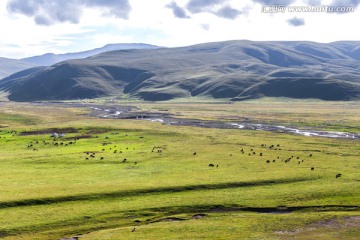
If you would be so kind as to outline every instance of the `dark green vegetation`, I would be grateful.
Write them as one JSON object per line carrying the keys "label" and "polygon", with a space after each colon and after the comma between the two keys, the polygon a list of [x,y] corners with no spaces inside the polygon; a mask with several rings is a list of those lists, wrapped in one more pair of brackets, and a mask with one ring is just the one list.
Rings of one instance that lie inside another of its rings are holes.
{"label": "dark green vegetation", "polygon": [[[306,137],[259,131],[231,130],[168,126],[141,120],[110,120],[87,117],[83,109],[30,104],[3,103],[1,107],[0,126],[0,239],[54,239],[81,235],[81,239],[193,239],[357,239],[360,233],[360,168],[360,141]],[[274,112],[276,116],[286,114],[285,120],[291,122],[300,117],[306,122],[318,122],[330,112],[340,113],[343,106],[317,102],[318,119],[307,109],[294,102],[283,110],[277,106],[285,103],[244,103],[231,104],[170,104],[149,104],[139,105],[144,109],[163,109],[183,111],[185,116],[215,118],[227,115],[232,116],[237,109],[245,109],[251,105],[253,110],[240,111],[239,117],[256,116],[266,110],[265,120]],[[344,111],[349,118],[348,123],[355,129],[360,129],[357,111]],[[63,137],[54,139],[50,136],[52,132],[65,133]]]}
{"label": "dark green vegetation", "polygon": [[267,97],[283,97],[303,99],[312,98],[327,100],[355,100],[360,98],[360,84],[359,79],[360,59],[359,42],[337,42],[326,44],[310,42],[269,42],[230,41],[226,42],[209,43],[179,48],[143,50],[128,50],[108,52],[85,59],[65,61],[34,72],[9,77],[1,81],[0,88],[8,93],[8,99],[15,101],[56,100],[90,98],[108,96],[119,97],[130,96],[147,100],[164,100],[193,97],[216,98],[239,100]]}

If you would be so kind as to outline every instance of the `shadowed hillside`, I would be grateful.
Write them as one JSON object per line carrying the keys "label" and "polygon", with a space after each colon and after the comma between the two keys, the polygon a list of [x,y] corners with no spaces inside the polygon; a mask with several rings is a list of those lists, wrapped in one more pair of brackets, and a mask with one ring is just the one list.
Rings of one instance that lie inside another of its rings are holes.
{"label": "shadowed hillside", "polygon": [[208,43],[185,47],[168,49],[125,50],[109,52],[84,59],[61,62],[52,66],[25,74],[19,74],[11,76],[1,81],[0,89],[6,90],[9,94],[8,99],[15,101],[55,100],[87,98],[107,96],[119,96],[126,94],[148,100],[165,100],[195,96],[202,96],[212,98],[224,98],[234,100],[240,100],[264,97],[314,98],[326,100],[351,100],[360,99],[360,57],[359,42],[338,42],[327,44],[308,42],[263,42],[241,41],[228,41],[226,42]]}

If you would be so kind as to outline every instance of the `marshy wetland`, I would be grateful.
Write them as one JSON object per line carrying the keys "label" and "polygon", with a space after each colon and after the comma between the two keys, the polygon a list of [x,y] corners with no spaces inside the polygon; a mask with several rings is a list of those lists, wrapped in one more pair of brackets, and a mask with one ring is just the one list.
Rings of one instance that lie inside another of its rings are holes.
{"label": "marshy wetland", "polygon": [[[154,103],[103,101],[55,103],[1,103],[0,107],[0,238],[5,239],[114,239],[351,239],[357,239],[360,234],[360,119],[359,102],[283,101],[268,100],[242,102],[231,104],[224,102],[196,102],[192,103],[172,102]],[[278,126],[316,133],[334,133],[355,137],[331,137],[312,134],[299,134],[283,130],[240,128],[239,126]]]}

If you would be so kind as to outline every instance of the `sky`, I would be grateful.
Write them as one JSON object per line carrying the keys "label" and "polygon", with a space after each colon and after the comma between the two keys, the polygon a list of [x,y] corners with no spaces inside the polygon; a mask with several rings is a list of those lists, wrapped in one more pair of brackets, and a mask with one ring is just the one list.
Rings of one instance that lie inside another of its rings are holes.
{"label": "sky", "polygon": [[[62,53],[83,51],[114,43],[145,43],[167,47],[176,47],[208,42],[232,40],[274,41],[298,41],[302,40],[318,42],[329,42],[345,40],[360,41],[360,34],[357,25],[360,21],[360,0],[70,0],[0,0],[0,57],[14,58],[16,59],[49,53]],[[316,8],[309,12],[309,6],[324,7],[328,10]]]}

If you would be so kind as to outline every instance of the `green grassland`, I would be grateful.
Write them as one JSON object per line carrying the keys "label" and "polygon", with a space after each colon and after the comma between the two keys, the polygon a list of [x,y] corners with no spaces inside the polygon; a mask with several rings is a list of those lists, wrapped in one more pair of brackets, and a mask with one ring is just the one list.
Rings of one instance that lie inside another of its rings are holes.
{"label": "green grassland", "polygon": [[[86,109],[32,105],[28,104],[3,103],[0,112],[0,225],[0,239],[57,239],[80,235],[80,239],[309,239],[358,239],[360,232],[360,143],[356,140],[347,140],[307,137],[261,131],[232,130],[169,126],[140,120],[121,120],[99,119],[87,116]],[[259,120],[275,121],[278,116],[284,123],[298,124],[297,119],[312,126],[321,122],[345,119],[346,123],[332,125],[331,130],[351,126],[358,132],[360,115],[355,102],[336,105],[318,102],[309,105],[316,105],[316,109],[303,103],[270,102],[260,103],[255,101],[233,104],[182,103],[138,104],[142,109],[163,110],[182,113],[186,117],[213,119],[224,117],[243,118],[250,116]],[[50,136],[52,132],[64,132],[66,137],[54,139]]]}

